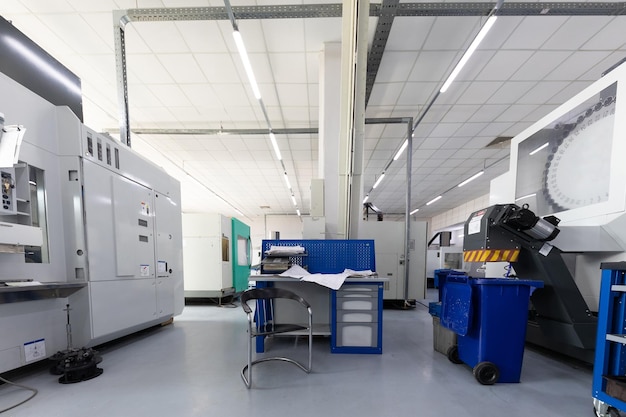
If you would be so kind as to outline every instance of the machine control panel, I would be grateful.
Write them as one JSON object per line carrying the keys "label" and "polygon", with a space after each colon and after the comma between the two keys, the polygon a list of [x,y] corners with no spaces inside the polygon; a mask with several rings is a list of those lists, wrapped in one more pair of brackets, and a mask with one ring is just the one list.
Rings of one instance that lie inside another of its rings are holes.
{"label": "machine control panel", "polygon": [[15,197],[16,199],[15,182],[15,177],[14,172],[12,168],[8,169],[0,169],[0,183],[2,194],[2,204],[0,207],[0,213],[9,214],[15,214],[17,209],[16,208]]}

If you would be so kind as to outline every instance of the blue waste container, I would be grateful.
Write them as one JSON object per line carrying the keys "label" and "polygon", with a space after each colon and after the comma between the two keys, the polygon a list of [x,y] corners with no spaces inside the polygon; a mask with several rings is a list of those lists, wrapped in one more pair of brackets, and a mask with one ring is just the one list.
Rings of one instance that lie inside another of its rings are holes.
{"label": "blue waste container", "polygon": [[452,269],[434,269],[434,287],[438,289],[438,300],[441,301],[442,299],[442,292],[446,282],[449,275],[462,275],[466,276],[467,274],[462,271],[456,271]]}
{"label": "blue waste container", "polygon": [[490,385],[496,382],[519,382],[522,365],[528,315],[529,298],[534,289],[543,287],[543,281],[500,278],[475,278],[459,276],[448,276],[443,290],[441,312],[441,325],[457,333],[457,346],[451,347],[447,357],[454,363],[464,363],[472,367],[474,376],[481,384]]}

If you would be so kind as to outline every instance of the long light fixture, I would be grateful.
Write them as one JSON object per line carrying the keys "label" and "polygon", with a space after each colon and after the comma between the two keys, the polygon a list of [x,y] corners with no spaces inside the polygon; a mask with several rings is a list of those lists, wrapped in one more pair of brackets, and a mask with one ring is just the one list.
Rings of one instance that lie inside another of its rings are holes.
{"label": "long light fixture", "polygon": [[378,178],[374,184],[372,188],[375,189],[380,183],[383,179],[385,175],[384,171]]}
{"label": "long light fixture", "polygon": [[269,135],[271,142],[272,145],[277,158],[279,161],[282,160],[282,156],[279,148],[277,142],[276,138],[273,132],[270,131]]}
{"label": "long light fixture", "polygon": [[369,198],[369,194],[364,197],[366,198],[364,198],[362,203],[365,204]]}
{"label": "long light fixture", "polygon": [[418,208],[414,210],[409,213],[411,215],[412,215],[418,212],[419,210],[419,208]]}
{"label": "long light fixture", "polygon": [[406,139],[401,147],[393,158],[394,161],[397,161],[407,147],[408,145],[408,139]]}
{"label": "long light fixture", "polygon": [[479,45],[485,37],[497,19],[497,15],[491,15],[487,20],[464,54],[460,61],[456,65],[452,72],[444,83],[440,90],[440,93],[445,93],[449,87],[458,75],[462,69],[466,64]]}
{"label": "long light fixture", "polygon": [[254,95],[257,100],[261,100],[261,95],[247,52],[241,34],[238,30],[234,30],[233,35],[237,48],[245,70]]}
{"label": "long light fixture", "polygon": [[442,198],[442,195],[440,195],[438,196],[426,203],[426,206],[430,205]]}
{"label": "long light fixture", "polygon": [[472,181],[477,178],[484,174],[484,171],[481,171],[460,183],[457,187],[461,187]]}
{"label": "long light fixture", "polygon": [[532,193],[532,194],[525,195],[521,197],[515,199],[515,201],[518,201],[529,198],[537,196],[536,195],[536,193]]}
{"label": "long light fixture", "polygon": [[529,153],[529,156],[531,156],[535,154],[545,148],[549,145],[549,142],[547,142],[545,143],[539,147],[535,149]]}
{"label": "long light fixture", "polygon": [[275,136],[272,130],[272,126],[262,99],[260,91],[242,36],[240,32],[229,0],[224,0],[224,4],[233,29],[233,37],[241,60],[243,65],[251,88],[254,96],[257,99],[262,110],[269,130],[269,137],[276,156],[282,167],[283,172],[286,185],[289,191],[291,200],[299,217],[301,213],[298,207],[297,202],[291,186],[282,156]]}

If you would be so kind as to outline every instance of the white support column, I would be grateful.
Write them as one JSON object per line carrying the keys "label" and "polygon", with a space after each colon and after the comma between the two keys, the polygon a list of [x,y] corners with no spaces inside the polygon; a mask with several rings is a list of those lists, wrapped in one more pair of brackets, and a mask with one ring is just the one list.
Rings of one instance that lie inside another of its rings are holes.
{"label": "white support column", "polygon": [[369,0],[357,0],[358,16],[356,31],[356,52],[354,56],[355,61],[353,67],[355,72],[353,90],[354,99],[352,111],[353,125],[353,130],[351,151],[352,155],[351,184],[349,195],[349,207],[348,238],[352,239],[357,238],[359,225],[362,221],[362,213],[364,193],[363,192],[362,175],[364,167],[365,114],[366,83],[368,48]]}
{"label": "white support column", "polygon": [[341,64],[341,43],[325,43],[320,54],[319,89],[319,163],[318,168],[319,176],[324,179],[324,214],[326,222],[326,236],[331,239],[338,239],[338,212],[337,199],[339,195],[338,187],[339,179],[338,163],[339,145],[340,106]]}
{"label": "white support column", "polygon": [[361,173],[363,162],[364,102],[365,94],[365,79],[367,60],[367,26],[369,15],[369,0],[344,0],[343,4],[342,25],[342,47],[340,116],[339,155],[338,234],[340,238],[349,238],[350,234],[357,235],[358,231],[358,224],[361,213]]}
{"label": "white support column", "polygon": [[365,96],[367,53],[367,26],[369,15],[369,0],[345,0],[343,6],[342,29],[342,44],[325,44],[321,55],[320,76],[320,106],[319,171],[325,181],[324,186],[326,227],[327,237],[333,239],[344,239],[357,236],[362,209],[362,181],[365,115]]}

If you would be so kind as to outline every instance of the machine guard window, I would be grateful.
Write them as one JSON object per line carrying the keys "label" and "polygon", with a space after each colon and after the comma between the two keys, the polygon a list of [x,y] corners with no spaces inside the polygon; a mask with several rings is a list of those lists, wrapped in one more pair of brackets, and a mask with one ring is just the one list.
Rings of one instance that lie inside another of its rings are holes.
{"label": "machine guard window", "polygon": [[230,252],[229,238],[227,236],[223,235],[222,236],[221,240],[222,254],[222,261],[225,262],[229,262],[230,258],[229,256]]}
{"label": "machine guard window", "polygon": [[248,258],[248,255],[250,251],[249,244],[249,239],[243,236],[239,235],[237,237],[237,265],[242,266],[247,266],[251,264]]}
{"label": "machine guard window", "polygon": [[30,198],[30,221],[31,225],[42,229],[43,238],[43,242],[42,246],[25,246],[25,262],[30,263],[49,263],[49,250],[46,205],[45,179],[43,170],[33,166],[28,166],[28,186]]}

